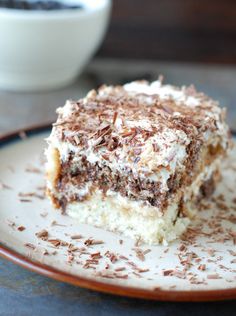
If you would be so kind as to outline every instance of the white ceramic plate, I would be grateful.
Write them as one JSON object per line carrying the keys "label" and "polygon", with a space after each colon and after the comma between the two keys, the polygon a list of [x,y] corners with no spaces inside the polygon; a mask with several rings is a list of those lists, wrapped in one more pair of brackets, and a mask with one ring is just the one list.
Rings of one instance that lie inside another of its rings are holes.
{"label": "white ceramic plate", "polygon": [[[49,130],[36,129],[36,131],[27,131],[27,139],[20,139],[17,133],[2,137],[1,141],[0,164],[0,201],[1,208],[0,235],[0,254],[5,257],[25,267],[48,276],[77,285],[110,293],[130,296],[164,300],[212,300],[236,297],[236,203],[235,196],[236,174],[235,149],[232,153],[224,167],[224,174],[223,179],[215,194],[216,202],[205,203],[205,208],[199,214],[200,219],[195,220],[185,240],[179,240],[167,246],[158,246],[140,245],[129,239],[104,230],[81,224],[53,209],[47,199],[43,198],[45,182],[43,171],[43,152],[45,145],[44,139],[48,136]],[[45,229],[49,234],[48,240],[43,240],[35,235]],[[87,245],[91,239],[102,243]],[[70,239],[75,235],[82,235],[80,239]],[[57,240],[63,241],[58,247]]]}

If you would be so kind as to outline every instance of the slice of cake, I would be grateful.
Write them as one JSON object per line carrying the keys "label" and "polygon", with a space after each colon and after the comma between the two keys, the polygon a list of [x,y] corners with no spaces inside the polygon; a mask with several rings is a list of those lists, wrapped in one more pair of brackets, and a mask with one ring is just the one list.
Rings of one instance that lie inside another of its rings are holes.
{"label": "slice of cake", "polygon": [[145,81],[137,81],[121,86],[102,86],[97,92],[92,89],[84,99],[77,101],[67,101],[64,107],[58,109],[58,118],[48,139],[47,160],[47,190],[54,206],[70,216],[77,218],[79,223],[86,223],[135,238],[139,238],[148,243],[153,244],[173,240],[184,232],[192,217],[196,214],[199,201],[212,193],[220,176],[220,166],[229,146],[229,129],[225,122],[225,110],[220,108],[216,102],[191,87],[178,88],[156,81],[150,84]]}

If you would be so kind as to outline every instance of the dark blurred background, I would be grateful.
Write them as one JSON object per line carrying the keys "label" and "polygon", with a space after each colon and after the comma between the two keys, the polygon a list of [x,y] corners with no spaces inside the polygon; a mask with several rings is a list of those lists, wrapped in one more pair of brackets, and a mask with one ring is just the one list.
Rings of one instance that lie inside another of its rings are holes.
{"label": "dark blurred background", "polygon": [[114,0],[112,17],[110,27],[104,43],[98,53],[99,57],[140,58],[149,59],[179,61],[189,61],[209,63],[222,63],[227,64],[236,63],[236,1],[232,0],[127,0]]}

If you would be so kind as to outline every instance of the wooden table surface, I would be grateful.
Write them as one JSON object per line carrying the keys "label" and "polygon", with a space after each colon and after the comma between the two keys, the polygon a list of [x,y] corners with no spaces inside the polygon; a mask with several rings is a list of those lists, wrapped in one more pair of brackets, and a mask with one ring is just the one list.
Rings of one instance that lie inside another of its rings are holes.
{"label": "wooden table surface", "polygon": [[[211,96],[219,100],[222,105],[228,107],[228,121],[231,127],[236,129],[236,107],[235,103],[236,91],[236,67],[198,65],[194,64],[182,64],[160,63],[144,61],[96,60],[92,62],[82,76],[71,86],[55,91],[36,93],[16,93],[4,91],[0,91],[0,132],[3,133],[35,124],[43,123],[56,119],[55,110],[58,106],[63,105],[67,98],[77,99],[85,94],[90,89],[104,82],[109,83],[122,83],[144,77],[152,80],[163,74],[166,81],[175,84],[185,84],[194,83],[197,88],[207,93]],[[100,315],[104,316],[117,315],[153,315],[157,316],[172,315],[209,315],[235,315],[236,301],[212,303],[163,303],[116,297],[74,287],[66,284],[51,280],[23,269],[0,258],[0,315]]]}

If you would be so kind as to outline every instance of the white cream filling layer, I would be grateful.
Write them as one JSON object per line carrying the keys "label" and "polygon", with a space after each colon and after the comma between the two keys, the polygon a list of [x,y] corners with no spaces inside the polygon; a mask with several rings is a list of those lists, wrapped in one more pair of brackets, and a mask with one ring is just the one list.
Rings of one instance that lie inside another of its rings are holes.
{"label": "white cream filling layer", "polygon": [[177,238],[179,236],[184,232],[189,222],[189,218],[179,218],[175,221],[177,210],[177,203],[172,203],[168,208],[164,216],[145,216],[144,213],[153,213],[153,207],[142,204],[136,201],[132,201],[127,198],[123,197],[118,193],[115,193],[109,196],[104,199],[101,192],[98,189],[92,196],[91,198],[82,202],[75,202],[67,204],[67,214],[72,217],[77,219],[79,223],[85,223],[115,232],[119,232],[128,237],[135,239],[140,238],[145,242],[151,244],[166,243]]}

